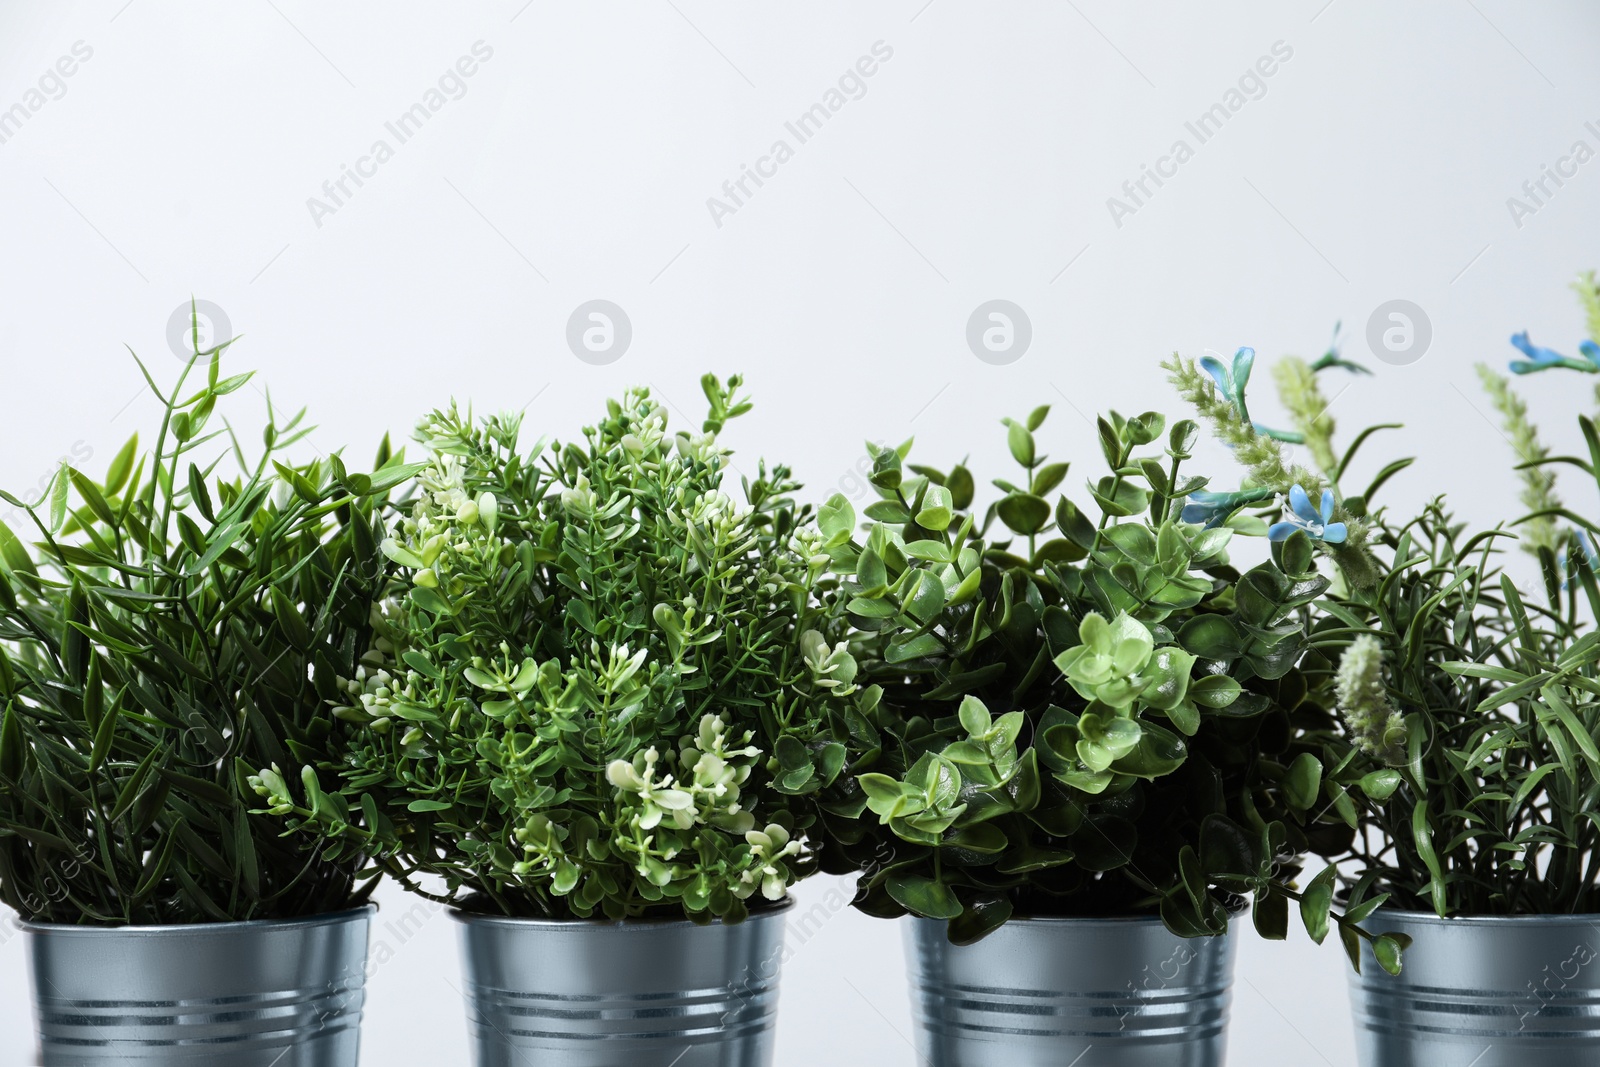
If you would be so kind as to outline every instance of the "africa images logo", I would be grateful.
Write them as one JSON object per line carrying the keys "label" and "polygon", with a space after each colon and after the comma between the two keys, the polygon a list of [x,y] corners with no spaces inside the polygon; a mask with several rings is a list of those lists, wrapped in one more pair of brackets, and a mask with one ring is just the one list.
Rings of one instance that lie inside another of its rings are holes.
{"label": "africa images logo", "polygon": [[94,56],[94,49],[82,39],[71,45],[70,54],[63,55],[39,76],[34,87],[27,89],[16,103],[0,112],[0,144],[4,144],[17,135],[32,116],[41,111],[49,102],[62,99],[68,91],[68,80]]}
{"label": "africa images logo", "polygon": [[739,176],[723,181],[722,197],[712,196],[705,201],[712,220],[720,230],[726,217],[735,214],[767,180],[777,176],[780,167],[794,158],[797,148],[812,139],[834,115],[841,111],[849,100],[859,100],[868,93],[867,80],[875,75],[894,55],[894,48],[880,39],[871,46],[870,55],[862,55],[838,77],[835,87],[827,88],[819,102],[813,104],[793,120],[783,123],[789,138],[777,138],[766,153],[756,159],[754,166],[742,164]]}
{"label": "africa images logo", "polygon": [[1196,156],[1198,147],[1213,139],[1230,119],[1244,109],[1248,102],[1262,99],[1268,92],[1268,82],[1294,55],[1294,48],[1282,39],[1271,44],[1270,53],[1261,56],[1239,76],[1234,86],[1229,86],[1220,99],[1183,126],[1195,143],[1184,137],[1177,138],[1166,153],[1156,158],[1154,165],[1141,164],[1141,174],[1124,182],[1121,188],[1123,197],[1113,196],[1105,201],[1112,221],[1119,230],[1126,219],[1148,204],[1156,192],[1179,174],[1179,168]]}
{"label": "africa images logo", "polygon": [[419,100],[383,126],[389,137],[381,137],[373,142],[367,153],[357,158],[354,165],[342,164],[339,176],[325,181],[322,187],[323,199],[312,195],[306,202],[312,221],[320,229],[325,218],[334,214],[347,203],[366,182],[377,175],[379,167],[388,162],[396,155],[397,148],[412,139],[436,113],[440,112],[449,102],[462,99],[468,93],[468,81],[494,54],[493,48],[480,39],[471,46],[469,55],[463,55],[437,78],[436,84],[426,89]]}

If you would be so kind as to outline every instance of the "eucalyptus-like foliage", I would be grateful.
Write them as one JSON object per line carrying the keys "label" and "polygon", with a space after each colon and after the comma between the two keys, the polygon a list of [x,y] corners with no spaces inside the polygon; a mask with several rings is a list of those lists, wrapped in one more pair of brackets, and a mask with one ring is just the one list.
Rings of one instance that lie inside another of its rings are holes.
{"label": "eucalyptus-like foliage", "polygon": [[432,893],[423,876],[442,878],[442,899],[508,915],[564,918],[673,916],[736,921],[815,868],[800,838],[813,821],[811,795],[841,772],[844,748],[816,739],[825,705],[853,693],[849,669],[806,632],[825,563],[787,467],[759,467],[738,500],[725,488],[731,453],[717,438],[725,422],[749,409],[733,377],[726,385],[709,375],[702,382],[712,409],[701,433],[669,432],[666,408],[644,389],[630,391],[575,443],[524,446],[514,415],[476,421],[452,408],[424,418],[417,433],[429,456],[414,502],[382,545],[392,563],[392,581],[378,612],[376,641],[336,702],[347,745],[340,758],[289,772],[263,767],[256,786],[289,825],[325,836],[332,856],[370,855],[414,890]]}
{"label": "eucalyptus-like foliage", "polygon": [[[1040,407],[1025,421],[1005,420],[1019,476],[994,481],[1003,495],[981,516],[973,511],[974,478],[963,465],[946,471],[904,464],[909,448],[874,450],[872,524],[859,536],[852,506],[838,495],[819,514],[826,547],[844,578],[834,608],[849,625],[860,691],[852,715],[834,715],[835,738],[850,749],[852,772],[825,794],[828,868],[862,872],[857,906],[873,915],[913,914],[947,920],[952,941],[975,941],[1011,917],[1160,914],[1171,929],[1188,936],[1223,933],[1231,911],[1253,897],[1257,927],[1268,937],[1284,937],[1290,901],[1299,901],[1307,927],[1320,940],[1330,925],[1331,869],[1300,890],[1294,884],[1304,850],[1336,851],[1348,845],[1349,831],[1320,820],[1332,800],[1317,753],[1297,740],[1297,718],[1306,687],[1295,667],[1305,647],[1305,607],[1326,590],[1303,534],[1281,544],[1272,560],[1241,574],[1227,560],[1231,530],[1182,521],[1181,502],[1206,484],[1181,472],[1199,430],[1187,420],[1172,427],[1163,452],[1141,453],[1164,438],[1165,420],[1157,413],[1098,421],[1107,474],[1089,483],[1094,513],[1056,492],[1068,469],[1038,454],[1035,436],[1048,412]],[[1379,954],[1392,962],[1397,944],[1384,939]]]}
{"label": "eucalyptus-like foliage", "polygon": [[[100,481],[64,464],[40,510],[0,493],[27,512],[34,528],[0,533],[0,898],[31,920],[75,924],[171,924],[296,917],[350,906],[359,856],[320,856],[301,841],[285,840],[278,821],[254,815],[245,777],[264,763],[323,760],[331,721],[323,706],[369,642],[368,602],[383,565],[372,530],[388,488],[411,477],[399,458],[380,454],[378,474],[349,474],[337,456],[297,467],[273,459],[308,433],[300,414],[281,423],[269,408],[263,453],[254,461],[230,429],[206,432],[218,401],[247,383],[249,374],[220,378],[222,347],[198,353],[167,392],[145,377],[165,406],[153,450],[129,440]],[[226,432],[233,446],[212,460],[207,445]],[[231,452],[241,472],[225,479],[215,473]],[[197,368],[204,384],[185,386]]]}

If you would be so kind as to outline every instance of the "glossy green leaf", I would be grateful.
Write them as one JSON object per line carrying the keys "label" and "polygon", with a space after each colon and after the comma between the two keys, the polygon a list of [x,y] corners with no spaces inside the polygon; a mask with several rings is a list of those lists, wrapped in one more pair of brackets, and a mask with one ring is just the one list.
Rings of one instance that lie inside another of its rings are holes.
{"label": "glossy green leaf", "polygon": [[1040,497],[1021,493],[1010,493],[997,504],[998,517],[1012,530],[1021,534],[1037,533],[1049,522],[1051,515],[1050,505]]}
{"label": "glossy green leaf", "polygon": [[885,882],[885,886],[890,896],[910,913],[926,918],[949,920],[961,915],[963,907],[953,891],[947,886],[930,878],[903,871],[894,871],[889,874]]}
{"label": "glossy green leaf", "polygon": [[1317,944],[1321,944],[1327,935],[1335,886],[1334,881],[1338,868],[1330,864],[1312,880],[1303,892],[1300,904],[1301,917],[1309,937]]}
{"label": "glossy green leaf", "polygon": [[1302,752],[1291,762],[1283,781],[1284,796],[1291,807],[1299,811],[1307,811],[1317,803],[1320,794],[1323,770],[1320,760],[1312,753]]}

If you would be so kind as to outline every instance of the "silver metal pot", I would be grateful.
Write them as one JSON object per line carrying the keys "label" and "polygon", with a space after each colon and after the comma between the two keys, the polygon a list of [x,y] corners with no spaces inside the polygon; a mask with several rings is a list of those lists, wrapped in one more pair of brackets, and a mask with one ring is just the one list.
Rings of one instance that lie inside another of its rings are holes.
{"label": "silver metal pot", "polygon": [[1168,932],[1158,919],[1014,919],[972,946],[950,945],[943,921],[906,919],[905,932],[919,1058],[931,1067],[1222,1067],[1234,956],[1234,937],[1185,939]]}
{"label": "silver metal pot", "polygon": [[1368,1067],[1559,1067],[1600,1063],[1600,916],[1532,916],[1441,919],[1431,914],[1380,910],[1362,925],[1375,932],[1397,931],[1415,938],[1404,954],[1402,974],[1390,977],[1367,958],[1361,975],[1350,974],[1350,988],[1360,1063]]}
{"label": "silver metal pot", "polygon": [[44,1067],[156,1064],[192,1067],[356,1067],[369,929],[373,906],[299,920],[114,928],[22,923],[29,950],[39,1052]]}
{"label": "silver metal pot", "polygon": [[456,913],[463,957],[470,1030],[478,1066],[489,1067],[764,1067],[771,1063],[787,903],[732,926],[723,923],[542,921]]}

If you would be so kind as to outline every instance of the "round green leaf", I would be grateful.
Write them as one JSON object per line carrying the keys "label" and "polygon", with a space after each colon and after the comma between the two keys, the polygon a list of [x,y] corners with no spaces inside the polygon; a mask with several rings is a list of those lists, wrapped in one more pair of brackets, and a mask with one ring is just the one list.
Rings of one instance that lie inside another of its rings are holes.
{"label": "round green leaf", "polygon": [[1024,493],[1010,493],[997,504],[997,513],[1007,527],[1019,534],[1027,535],[1037,533],[1050,521],[1051,511],[1049,504],[1040,497]]}
{"label": "round green leaf", "polygon": [[949,920],[960,916],[964,908],[950,887],[925,876],[901,869],[888,874],[884,886],[892,898],[911,913],[925,918]]}

